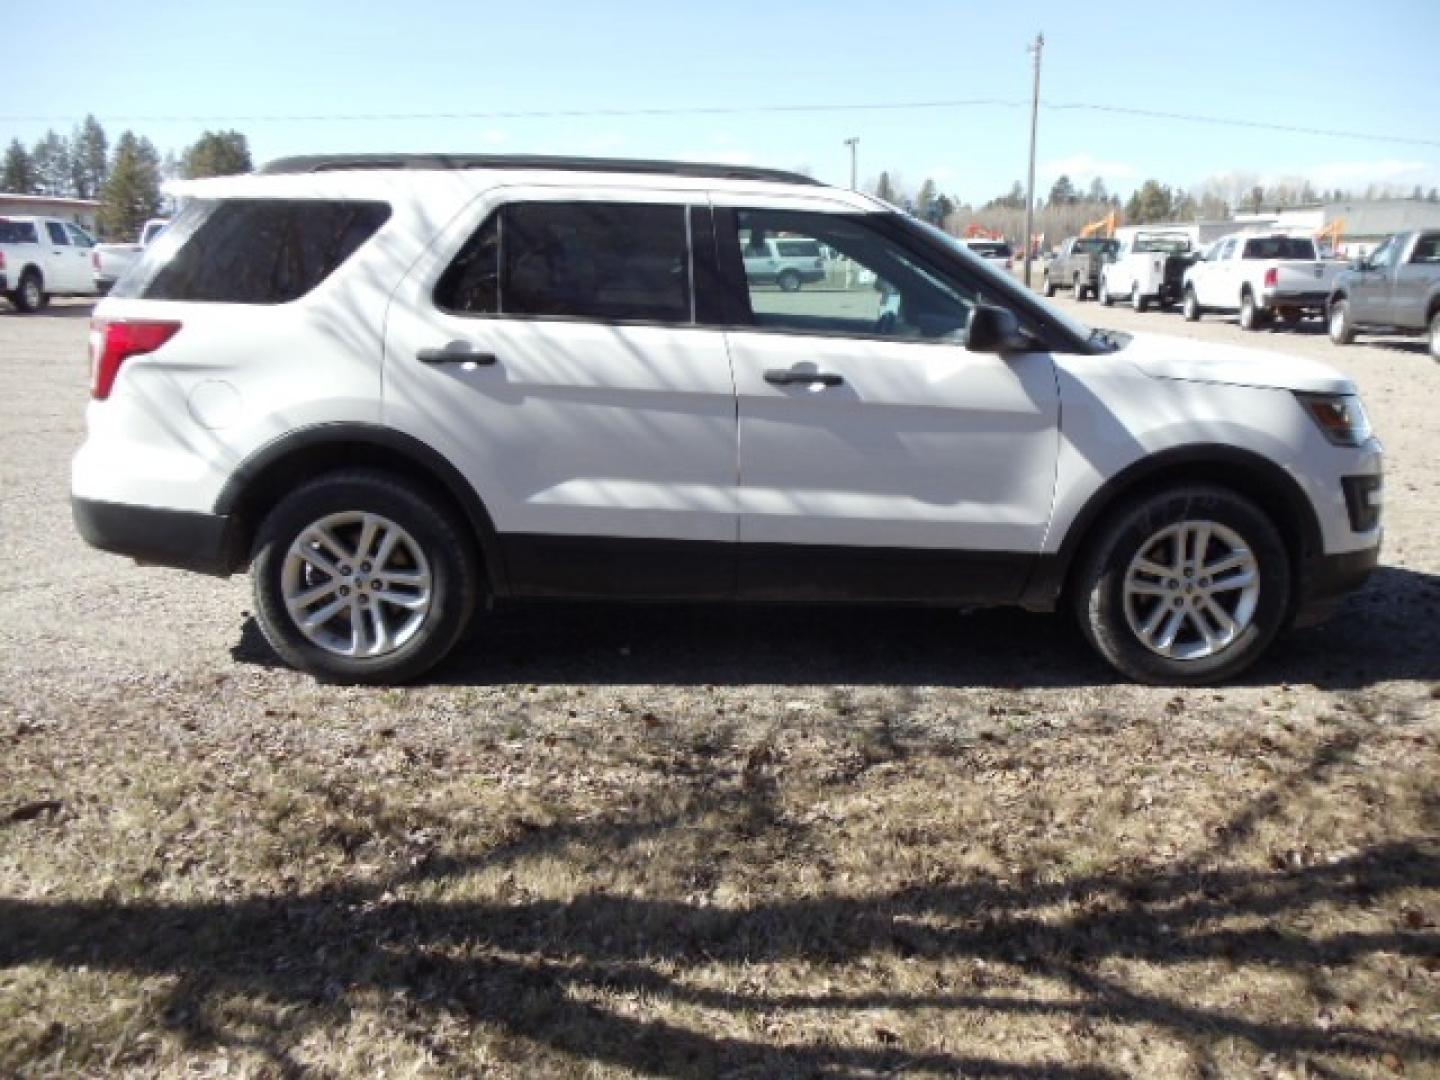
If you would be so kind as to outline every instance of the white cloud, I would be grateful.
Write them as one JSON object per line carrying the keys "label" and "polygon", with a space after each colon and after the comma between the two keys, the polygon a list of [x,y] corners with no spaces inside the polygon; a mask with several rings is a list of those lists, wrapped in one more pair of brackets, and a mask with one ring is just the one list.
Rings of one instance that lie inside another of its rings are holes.
{"label": "white cloud", "polygon": [[1098,177],[1113,187],[1115,182],[1136,178],[1139,174],[1139,169],[1127,162],[1100,159],[1086,151],[1041,163],[1037,170],[1037,187],[1048,186],[1061,175],[1065,175],[1078,185],[1083,185]]}

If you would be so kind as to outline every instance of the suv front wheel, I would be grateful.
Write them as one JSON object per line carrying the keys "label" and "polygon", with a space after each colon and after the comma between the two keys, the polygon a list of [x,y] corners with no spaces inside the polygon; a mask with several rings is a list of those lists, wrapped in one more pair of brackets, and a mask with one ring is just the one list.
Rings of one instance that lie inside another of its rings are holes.
{"label": "suv front wheel", "polygon": [[466,531],[448,511],[397,477],[372,470],[349,470],[324,475],[301,486],[282,499],[262,524],[251,568],[258,620],[268,642],[284,661],[323,680],[350,683],[393,683],[413,679],[440,661],[461,637],[475,607],[479,577],[477,561]]}
{"label": "suv front wheel", "polygon": [[1146,684],[1199,685],[1231,677],[1250,665],[1270,643],[1285,621],[1290,595],[1290,560],[1283,540],[1271,520],[1252,502],[1226,489],[1208,486],[1187,486],[1159,493],[1122,508],[1106,523],[1079,567],[1072,598],[1083,632],[1094,647],[1121,672]]}

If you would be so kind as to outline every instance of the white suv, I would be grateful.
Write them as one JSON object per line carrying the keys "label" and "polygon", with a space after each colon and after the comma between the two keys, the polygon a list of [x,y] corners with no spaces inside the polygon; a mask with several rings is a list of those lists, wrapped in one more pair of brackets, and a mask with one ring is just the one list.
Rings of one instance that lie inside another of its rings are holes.
{"label": "white suv", "polygon": [[[1073,609],[1090,641],[1119,670],[1139,680],[1195,684],[1230,676],[1254,660],[1284,626],[1318,618],[1377,563],[1382,456],[1351,381],[1322,365],[1231,347],[1085,329],[943,234],[865,196],[770,170],[657,163],[490,157],[291,158],[254,175],[191,182],[185,208],[95,312],[89,434],[72,467],[75,521],[89,543],[142,560],[227,575],[249,565],[262,631],[285,661],[327,679],[372,682],[412,679],[448,654],[483,596],[999,604]],[[788,293],[749,278],[742,248],[778,236],[812,240],[865,270],[852,285]]]}

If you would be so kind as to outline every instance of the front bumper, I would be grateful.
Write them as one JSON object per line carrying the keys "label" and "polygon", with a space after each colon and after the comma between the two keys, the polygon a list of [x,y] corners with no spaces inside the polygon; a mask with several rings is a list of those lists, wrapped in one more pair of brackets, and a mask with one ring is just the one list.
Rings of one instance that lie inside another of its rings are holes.
{"label": "front bumper", "polygon": [[1378,564],[1381,547],[1379,542],[1372,547],[1355,551],[1315,557],[1306,568],[1301,577],[1294,621],[1296,627],[1312,626],[1322,622],[1332,615],[1345,596],[1361,587]]}
{"label": "front bumper", "polygon": [[140,563],[173,567],[227,577],[238,567],[240,560],[234,541],[236,531],[229,516],[154,508],[72,497],[72,513],[78,532],[87,543],[101,550],[130,557]]}

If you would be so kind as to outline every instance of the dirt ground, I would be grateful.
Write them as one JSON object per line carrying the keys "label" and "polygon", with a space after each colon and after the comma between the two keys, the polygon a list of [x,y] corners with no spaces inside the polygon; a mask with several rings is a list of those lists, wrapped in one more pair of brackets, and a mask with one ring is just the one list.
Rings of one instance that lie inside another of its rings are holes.
{"label": "dirt ground", "polygon": [[1201,322],[1058,301],[1094,324],[1236,342],[1327,360],[1356,376],[1388,453],[1385,565],[1329,625],[1291,635],[1236,686],[1179,692],[1117,682],[1064,619],[1023,613],[554,605],[494,612],[429,683],[401,690],[326,688],[276,665],[251,619],[248,585],[141,567],[85,548],[68,520],[67,463],[83,432],[87,307],[61,304],[38,318],[0,314],[0,542],[11,575],[0,583],[0,1075],[246,1076],[1209,1077],[1440,1076],[1440,448],[1440,370],[1418,342],[1378,340],[1339,350],[1315,327],[1247,334],[1216,316]]}

